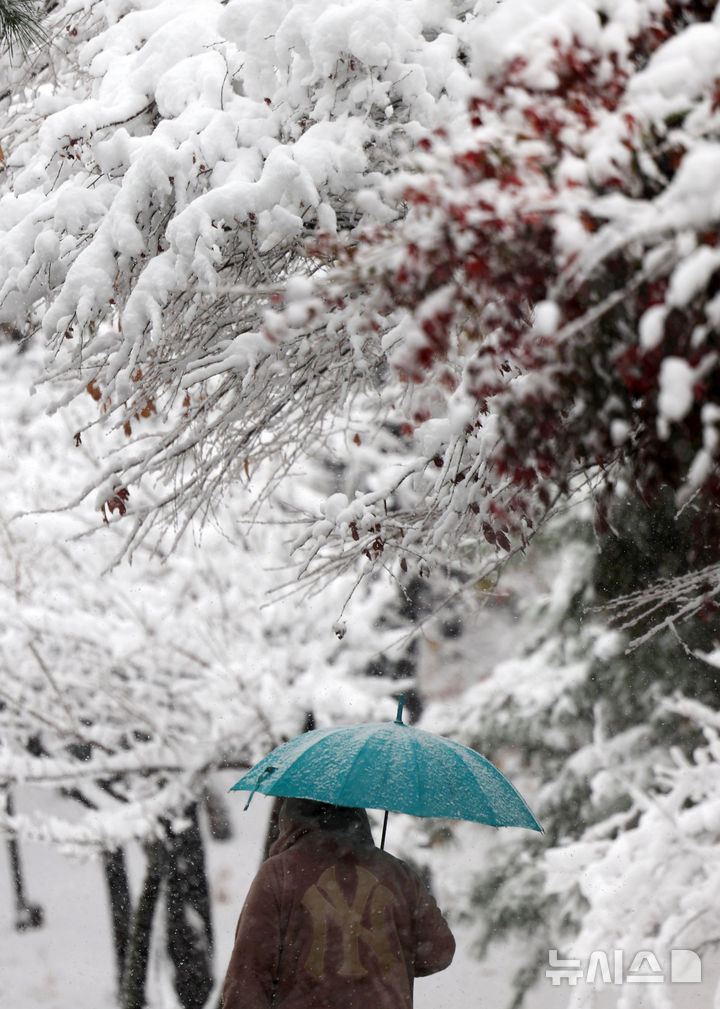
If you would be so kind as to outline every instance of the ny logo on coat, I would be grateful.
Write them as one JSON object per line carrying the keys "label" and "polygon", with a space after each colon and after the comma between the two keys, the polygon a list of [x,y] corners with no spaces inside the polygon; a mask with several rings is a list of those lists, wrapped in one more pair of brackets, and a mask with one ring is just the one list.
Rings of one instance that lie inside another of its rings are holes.
{"label": "ny logo on coat", "polygon": [[304,894],[301,902],[311,915],[313,926],[312,949],[304,968],[318,980],[326,976],[326,957],[328,950],[329,925],[335,925],[341,936],[342,960],[337,972],[340,976],[361,977],[367,973],[360,960],[360,945],[367,947],[377,958],[383,975],[399,960],[399,950],[393,949],[388,931],[387,909],[393,903],[393,895],[373,874],[363,867],[357,867],[357,886],[352,901],[347,901],[338,883],[335,866],[325,870],[319,878]]}

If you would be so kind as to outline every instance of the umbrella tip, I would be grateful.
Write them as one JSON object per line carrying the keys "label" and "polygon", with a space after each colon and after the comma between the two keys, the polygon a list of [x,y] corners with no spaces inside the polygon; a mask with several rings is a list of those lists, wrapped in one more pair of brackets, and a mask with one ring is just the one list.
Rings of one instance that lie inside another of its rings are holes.
{"label": "umbrella tip", "polygon": [[400,694],[398,700],[398,705],[396,717],[395,722],[398,724],[404,724],[402,720],[402,716],[404,705],[404,694]]}

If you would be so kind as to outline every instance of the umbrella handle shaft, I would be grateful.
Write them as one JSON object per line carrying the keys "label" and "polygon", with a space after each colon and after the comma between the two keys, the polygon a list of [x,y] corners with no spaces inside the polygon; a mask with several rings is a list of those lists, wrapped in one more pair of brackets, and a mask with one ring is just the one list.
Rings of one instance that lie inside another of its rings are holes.
{"label": "umbrella handle shaft", "polygon": [[388,811],[386,810],[384,814],[383,826],[382,831],[381,842],[380,849],[384,850],[388,819]]}

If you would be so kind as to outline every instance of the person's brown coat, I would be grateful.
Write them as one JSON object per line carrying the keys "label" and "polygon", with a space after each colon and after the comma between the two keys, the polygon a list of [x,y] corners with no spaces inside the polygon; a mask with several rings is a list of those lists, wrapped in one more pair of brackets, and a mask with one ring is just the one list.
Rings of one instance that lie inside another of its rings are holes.
{"label": "person's brown coat", "polygon": [[413,978],[443,970],[452,961],[456,941],[436,904],[418,875],[404,863],[374,846],[364,810],[341,810],[323,820],[302,814],[318,804],[288,799],[280,819],[280,836],[254,880],[241,913],[223,991],[225,1009],[412,1009]]}

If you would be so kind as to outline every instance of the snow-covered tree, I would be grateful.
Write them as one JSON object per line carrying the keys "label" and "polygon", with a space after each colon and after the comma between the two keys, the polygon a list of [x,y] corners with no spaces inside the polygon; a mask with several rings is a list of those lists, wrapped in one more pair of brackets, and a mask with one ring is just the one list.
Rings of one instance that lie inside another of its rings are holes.
{"label": "snow-covered tree", "polygon": [[204,775],[220,764],[247,765],[283,738],[301,730],[305,711],[313,710],[319,725],[346,718],[351,707],[361,719],[394,710],[384,687],[351,680],[390,637],[371,633],[361,617],[340,635],[333,624],[347,590],[341,586],[321,604],[293,596],[276,600],[271,591],[284,578],[282,544],[272,526],[247,532],[240,523],[232,551],[223,532],[208,526],[201,543],[185,542],[166,559],[139,552],[132,566],[111,567],[118,534],[112,522],[92,536],[95,519],[91,504],[81,511],[55,512],[68,478],[86,482],[98,465],[102,444],[90,438],[68,452],[80,410],[61,427],[48,415],[42,390],[31,400],[25,392],[40,372],[37,354],[1,346],[3,364],[2,431],[10,450],[3,455],[2,553],[3,657],[0,679],[2,733],[0,779],[6,783],[89,789],[102,808],[74,825],[18,816],[11,826],[23,836],[83,848],[147,837],[160,817],[173,817],[186,801],[201,794]]}
{"label": "snow-covered tree", "polygon": [[258,7],[255,3],[68,3],[58,4],[49,21],[55,44],[36,65],[11,69],[13,89],[4,102],[6,160],[0,216],[2,235],[0,298],[2,320],[26,333],[41,327],[56,357],[54,368],[97,397],[103,420],[124,434],[106,461],[107,501],[122,487],[128,540],[137,544],[154,522],[208,513],[229,483],[257,478],[259,464],[270,457],[270,487],[349,403],[382,381],[383,351],[346,328],[334,333],[321,319],[311,333],[278,344],[261,326],[279,281],[315,270],[302,242],[317,231],[336,233],[393,217],[379,189],[408,147],[450,117],[467,90],[468,76],[450,3],[364,0],[285,2]]}
{"label": "snow-covered tree", "polygon": [[[503,552],[523,545],[563,496],[588,479],[596,489],[600,522],[618,479],[628,479],[651,505],[665,485],[696,515],[698,538],[714,543],[718,211],[712,182],[718,153],[717,11],[715,2],[656,0],[481,4],[472,12],[450,3],[396,2],[279,3],[261,11],[241,2],[204,4],[82,5],[71,0],[52,13],[61,36],[44,66],[12,71],[25,99],[8,98],[0,312],[6,322],[23,330],[42,327],[55,355],[54,367],[97,397],[104,421],[126,435],[110,451],[101,490],[112,500],[116,483],[125,495],[123,524],[132,547],[156,524],[208,513],[227,484],[255,476],[266,460],[268,489],[354,407],[375,423],[388,419],[407,441],[405,459],[378,472],[374,487],[312,530],[318,557],[413,565],[456,557],[481,537]],[[693,564],[695,599],[714,583],[711,552]]]}
{"label": "snow-covered tree", "polygon": [[[517,1007],[529,989],[548,985],[549,950],[557,950],[561,959],[575,958],[586,973],[594,950],[607,956],[611,977],[594,976],[627,1005],[666,1005],[666,985],[650,997],[646,985],[619,986],[639,951],[650,950],[669,976],[672,949],[689,949],[706,958],[720,938],[713,886],[720,841],[714,810],[717,803],[717,711],[720,695],[717,656],[720,623],[712,611],[684,623],[681,634],[669,627],[628,651],[629,636],[608,626],[606,605],[614,598],[671,576],[688,563],[685,554],[695,548],[692,517],[673,523],[673,495],[667,491],[661,508],[650,512],[628,489],[611,509],[612,530],[599,535],[593,529],[591,503],[555,520],[534,542],[527,559],[508,568],[501,582],[511,615],[504,622],[488,620],[490,634],[505,634],[501,657],[493,659],[492,636],[485,647],[471,636],[472,613],[454,647],[477,664],[477,680],[459,697],[429,706],[426,726],[461,739],[497,761],[526,794],[546,833],[540,838],[521,832],[497,839],[472,836],[475,869],[468,880],[466,862],[458,873],[455,845],[428,856],[457,913],[472,923],[481,951],[494,950],[498,941],[511,950]],[[597,987],[591,982],[553,993],[572,1006],[593,1006]],[[622,969],[616,967],[615,951],[623,951]]]}
{"label": "snow-covered tree", "polygon": [[[397,174],[386,187],[408,210],[402,221],[351,236],[317,241],[316,252],[336,264],[327,303],[346,298],[330,318],[353,318],[348,302],[362,308],[368,336],[377,328],[391,367],[413,386],[416,435],[431,494],[416,524],[382,519],[382,507],[368,501],[382,525],[385,548],[410,546],[431,556],[444,539],[456,555],[464,539],[481,535],[506,549],[526,541],[567,494],[588,481],[595,492],[598,523],[603,523],[619,482],[627,481],[651,508],[668,487],[695,521],[697,550],[689,565],[691,584],[680,582],[649,604],[690,615],[718,588],[714,566],[718,543],[716,433],[718,402],[718,206],[713,182],[720,152],[720,104],[717,65],[720,25],[716,3],[633,3],[621,6],[599,2],[536,5],[508,4],[479,26],[470,61],[476,84],[464,122],[455,121],[418,142],[416,171]],[[396,323],[388,333],[378,322],[389,317]],[[444,407],[437,389],[447,386]]]}
{"label": "snow-covered tree", "polygon": [[[0,511],[0,601],[3,611],[0,668],[0,831],[17,845],[29,840],[51,843],[69,852],[101,855],[109,885],[123,1009],[143,1005],[147,956],[156,901],[165,901],[170,960],[179,997],[186,1009],[203,1004],[211,984],[211,922],[198,821],[219,767],[246,767],[283,739],[302,731],[305,712],[313,711],[318,724],[392,716],[391,685],[361,675],[385,638],[372,630],[373,606],[339,638],[333,624],[349,588],[342,588],[322,606],[312,600],[276,599],[268,592],[284,575],[282,545],[274,526],[237,529],[233,546],[215,526],[206,528],[201,544],[185,540],[169,558],[138,551],[133,566],[112,566],[118,531],[110,521],[99,530],[92,502],[70,513],[56,510],[68,481],[88,482],[100,465],[103,439],[91,432],[77,445],[72,434],[95,404],[88,396],[63,414],[63,425],[47,414],[47,388],[30,397],[28,391],[43,369],[35,344],[20,352],[14,341],[0,344],[0,425],[6,450],[0,463],[5,491]],[[148,867],[139,894],[131,895],[122,850],[133,841],[145,849]],[[58,791],[71,800],[63,817],[27,800],[27,788]],[[108,517],[124,503],[120,494],[106,506]],[[19,923],[28,924],[31,906]]]}

